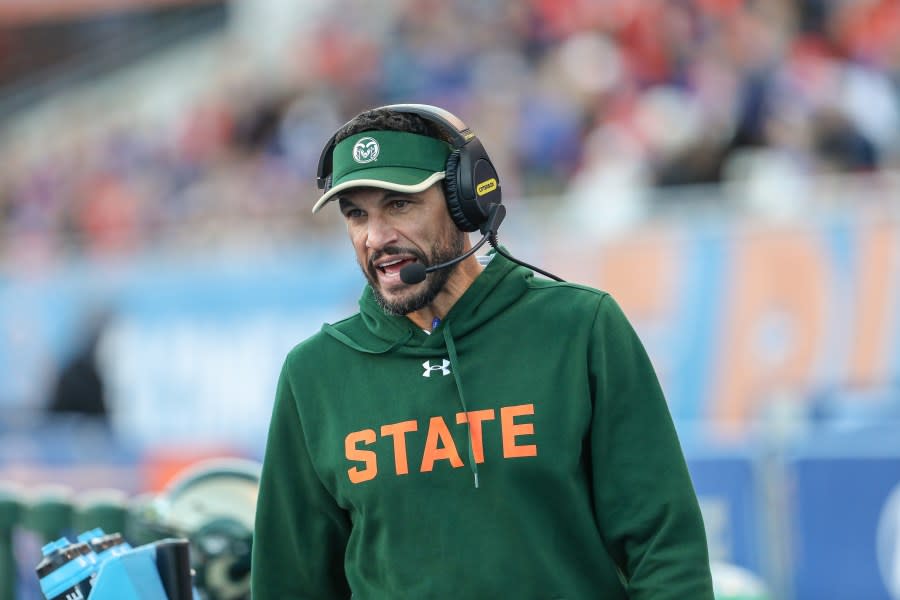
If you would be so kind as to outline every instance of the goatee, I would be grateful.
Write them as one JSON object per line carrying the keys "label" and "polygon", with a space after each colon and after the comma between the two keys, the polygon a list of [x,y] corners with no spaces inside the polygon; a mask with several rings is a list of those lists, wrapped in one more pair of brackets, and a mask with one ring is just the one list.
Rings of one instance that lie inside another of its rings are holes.
{"label": "goatee", "polygon": [[[392,299],[386,298],[381,292],[374,266],[370,264],[368,269],[362,269],[372,288],[376,301],[386,314],[398,316],[406,315],[419,310],[431,304],[444,287],[458,264],[429,273],[424,283],[419,285],[422,289],[408,296]],[[413,254],[421,264],[427,266],[437,264],[451,260],[463,254],[465,235],[460,231],[458,235],[454,235],[448,244],[443,246],[433,245],[430,255],[426,257],[422,252],[407,248],[387,247],[382,250],[382,254]]]}

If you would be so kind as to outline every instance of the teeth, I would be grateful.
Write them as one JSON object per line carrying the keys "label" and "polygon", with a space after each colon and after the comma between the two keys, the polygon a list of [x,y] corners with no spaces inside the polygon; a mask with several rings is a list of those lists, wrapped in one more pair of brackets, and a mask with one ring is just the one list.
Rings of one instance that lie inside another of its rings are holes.
{"label": "teeth", "polygon": [[377,264],[377,268],[383,270],[390,266],[395,265],[401,263],[405,259],[395,259],[397,260],[389,261],[385,262],[378,265]]}

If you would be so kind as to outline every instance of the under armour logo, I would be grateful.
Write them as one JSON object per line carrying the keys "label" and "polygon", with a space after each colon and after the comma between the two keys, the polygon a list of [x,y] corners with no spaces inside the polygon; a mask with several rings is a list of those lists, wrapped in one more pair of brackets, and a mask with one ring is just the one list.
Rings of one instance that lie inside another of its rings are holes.
{"label": "under armour logo", "polygon": [[441,365],[436,364],[432,365],[430,360],[422,363],[424,370],[423,377],[430,377],[433,371],[441,371],[442,375],[446,376],[450,374],[450,361],[446,359],[442,359]]}

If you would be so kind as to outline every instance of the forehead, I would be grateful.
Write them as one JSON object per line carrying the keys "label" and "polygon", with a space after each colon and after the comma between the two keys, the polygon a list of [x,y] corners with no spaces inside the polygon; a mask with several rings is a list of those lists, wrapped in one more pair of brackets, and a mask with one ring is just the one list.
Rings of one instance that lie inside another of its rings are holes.
{"label": "forehead", "polygon": [[371,187],[360,187],[345,190],[339,194],[337,200],[341,207],[348,205],[356,205],[384,200],[389,197],[402,197],[407,195],[392,191]]}
{"label": "forehead", "polygon": [[423,200],[429,202],[443,202],[442,188],[438,183],[423,191],[414,193],[408,193],[382,189],[373,187],[361,187],[348,189],[339,194],[337,199],[340,207],[353,206],[360,207],[368,205],[374,205],[383,204],[398,199],[412,199]]}

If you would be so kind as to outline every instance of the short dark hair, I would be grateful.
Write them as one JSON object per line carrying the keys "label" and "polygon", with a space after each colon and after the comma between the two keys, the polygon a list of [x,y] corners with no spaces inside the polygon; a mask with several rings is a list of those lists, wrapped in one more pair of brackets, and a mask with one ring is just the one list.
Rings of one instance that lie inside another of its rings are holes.
{"label": "short dark hair", "polygon": [[335,136],[335,144],[350,136],[367,131],[401,131],[431,137],[452,143],[453,138],[438,125],[416,114],[391,111],[384,108],[377,108],[365,111],[359,114],[340,129]]}

